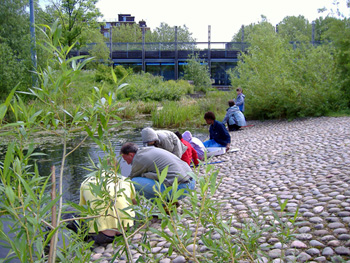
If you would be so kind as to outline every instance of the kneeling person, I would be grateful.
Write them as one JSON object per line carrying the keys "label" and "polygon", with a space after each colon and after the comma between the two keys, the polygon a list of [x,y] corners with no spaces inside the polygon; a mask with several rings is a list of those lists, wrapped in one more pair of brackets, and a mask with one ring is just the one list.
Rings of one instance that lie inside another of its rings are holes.
{"label": "kneeling person", "polygon": [[[117,230],[121,227],[133,226],[134,222],[132,218],[136,217],[134,211],[130,210],[125,210],[125,209],[133,204],[130,201],[134,202],[135,190],[133,184],[121,178],[115,183],[113,179],[109,179],[106,189],[109,193],[111,204],[107,212],[105,211],[103,199],[92,192],[93,185],[97,185],[99,183],[94,176],[88,178],[81,184],[80,191],[80,205],[87,205],[94,209],[98,209],[104,214],[88,222],[88,232],[90,237],[98,244],[112,243],[115,237],[122,234]],[[121,220],[122,226],[118,225],[117,212]],[[99,232],[95,232],[94,226],[95,221]],[[125,215],[121,210],[125,211],[129,216]],[[114,199],[116,201],[113,206]]]}
{"label": "kneeling person", "polygon": [[[192,172],[191,168],[179,158],[170,152],[160,148],[152,147],[143,147],[139,149],[137,145],[133,143],[125,143],[121,148],[120,153],[122,157],[127,163],[132,165],[131,172],[129,177],[135,184],[135,190],[141,193],[148,199],[156,197],[154,186],[158,180],[157,167],[160,173],[168,166],[168,172],[160,190],[162,192],[168,187],[173,185],[175,178],[177,178],[178,184],[178,190],[181,189],[193,190],[195,187],[195,180],[191,177]],[[181,199],[185,197],[184,194],[177,199]],[[185,194],[189,192],[185,190]]]}

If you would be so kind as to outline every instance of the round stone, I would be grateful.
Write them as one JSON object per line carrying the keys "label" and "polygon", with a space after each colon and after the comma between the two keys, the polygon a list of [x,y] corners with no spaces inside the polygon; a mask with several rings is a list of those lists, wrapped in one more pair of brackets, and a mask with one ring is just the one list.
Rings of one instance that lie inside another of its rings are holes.
{"label": "round stone", "polygon": [[281,257],[281,249],[273,249],[268,252],[269,257],[274,258],[272,259],[277,258]]}
{"label": "round stone", "polygon": [[319,223],[323,222],[323,219],[319,217],[312,217],[308,220],[312,223]]}
{"label": "round stone", "polygon": [[337,247],[336,246],[335,251],[338,255],[345,255],[350,256],[350,249],[346,247],[340,246],[341,247]]}
{"label": "round stone", "polygon": [[175,258],[172,262],[173,263],[185,263],[186,261],[185,257],[181,256],[179,256]]}
{"label": "round stone", "polygon": [[330,256],[334,255],[334,252],[332,248],[328,247],[327,247],[323,249],[322,254],[324,256]]}
{"label": "round stone", "polygon": [[322,243],[316,240],[312,240],[311,239],[310,244],[312,247],[321,248],[325,247],[326,246]]}
{"label": "round stone", "polygon": [[320,254],[320,253],[319,249],[315,248],[311,248],[307,250],[306,249],[306,253],[307,253],[312,256],[316,256]]}
{"label": "round stone", "polygon": [[301,252],[297,257],[297,261],[300,262],[307,262],[310,258],[311,260],[311,256],[308,254],[304,252]]}
{"label": "round stone", "polygon": [[296,240],[292,242],[291,245],[292,248],[307,248],[307,245],[304,243],[298,240]]}

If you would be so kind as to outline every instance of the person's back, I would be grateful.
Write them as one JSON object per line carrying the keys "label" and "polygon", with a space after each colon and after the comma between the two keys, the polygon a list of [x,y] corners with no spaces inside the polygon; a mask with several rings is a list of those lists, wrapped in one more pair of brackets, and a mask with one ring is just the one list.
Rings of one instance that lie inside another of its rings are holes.
{"label": "person's back", "polygon": [[155,130],[149,127],[145,128],[141,131],[142,140],[144,144],[149,144],[151,141],[155,147],[158,147],[168,151],[172,153],[180,158],[187,149],[187,148],[178,138],[173,132],[166,130]]}
{"label": "person's back", "polygon": [[149,178],[157,181],[158,179],[156,168],[157,167],[160,172],[168,166],[168,174],[164,182],[165,185],[170,186],[173,182],[176,177],[178,178],[178,182],[180,182],[188,180],[188,173],[192,172],[191,168],[186,164],[179,158],[168,151],[161,148],[151,147],[143,147],[138,150],[133,160],[131,172],[129,177],[132,178],[141,176]]}
{"label": "person's back", "polygon": [[[150,199],[157,197],[159,191],[164,192],[168,186],[172,186],[176,178],[178,183],[177,190],[184,189],[183,193],[179,196],[175,197],[179,200],[186,197],[187,193],[195,188],[195,181],[192,177],[193,173],[190,167],[182,160],[170,152],[160,148],[152,147],[145,147],[139,149],[137,145],[133,143],[125,143],[121,148],[120,153],[122,157],[127,163],[132,165],[131,172],[129,176],[134,184],[136,191],[145,196],[145,198]],[[159,187],[159,175],[167,168],[167,173],[164,181]],[[167,194],[172,195],[172,190]]]}
{"label": "person's back", "polygon": [[202,141],[195,137],[193,137],[190,131],[185,131],[182,135],[183,139],[190,143],[192,147],[196,150],[198,158],[201,160],[204,159],[205,153],[207,151]]}
{"label": "person's back", "polygon": [[[90,206],[90,209],[95,209],[102,212],[101,216],[87,222],[89,236],[98,244],[109,243],[113,242],[115,236],[120,234],[120,226],[117,219],[117,213],[121,220],[123,227],[131,226],[135,225],[133,219],[135,217],[135,213],[132,209],[127,210],[125,209],[133,204],[129,201],[135,199],[135,190],[132,183],[123,178],[115,178],[116,182],[110,178],[105,189],[109,194],[108,200],[98,196],[92,191],[93,187],[101,183],[95,176],[91,176],[82,182],[80,189],[80,198],[79,205],[86,205]],[[114,205],[110,206],[107,212],[105,211],[106,207],[104,206],[111,200],[117,200]],[[101,175],[101,180],[107,180],[104,174]],[[95,232],[95,224],[97,228],[98,233]],[[123,194],[117,192],[121,190]]]}

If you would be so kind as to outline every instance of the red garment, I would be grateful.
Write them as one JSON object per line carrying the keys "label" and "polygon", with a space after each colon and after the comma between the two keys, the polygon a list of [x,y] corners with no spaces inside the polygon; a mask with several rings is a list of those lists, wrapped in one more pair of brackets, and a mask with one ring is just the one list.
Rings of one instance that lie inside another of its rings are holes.
{"label": "red garment", "polygon": [[184,154],[182,155],[181,160],[185,161],[189,165],[191,165],[192,159],[196,167],[199,164],[198,157],[196,150],[192,147],[190,143],[183,139],[181,139],[181,141],[184,145],[188,147]]}

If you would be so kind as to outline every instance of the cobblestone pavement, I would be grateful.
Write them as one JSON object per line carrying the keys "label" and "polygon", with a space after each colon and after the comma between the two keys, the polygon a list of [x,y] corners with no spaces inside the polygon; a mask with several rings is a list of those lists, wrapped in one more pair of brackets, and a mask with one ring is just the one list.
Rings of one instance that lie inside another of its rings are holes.
{"label": "cobblestone pavement", "polygon": [[[215,165],[220,169],[219,177],[224,177],[221,185],[214,198],[221,201],[226,201],[222,209],[223,214],[238,217],[233,221],[238,224],[241,218],[247,218],[250,211],[262,211],[269,215],[270,209],[275,209],[279,207],[277,196],[282,200],[288,199],[286,210],[294,213],[299,206],[299,217],[296,223],[296,239],[292,241],[285,247],[273,236],[262,236],[257,242],[267,254],[258,262],[350,262],[350,121],[350,117],[344,117],[334,118],[328,117],[295,120],[290,122],[284,121],[249,122],[252,126],[237,132],[232,132],[232,148],[239,148],[240,152],[228,153],[217,157],[212,161],[224,161]],[[155,235],[151,240],[152,252],[161,258],[160,263],[172,262],[176,263],[187,262],[183,256],[175,254],[167,258],[169,243]],[[99,259],[103,262],[109,262],[114,250],[113,246],[95,248],[91,261]],[[133,250],[135,261],[141,255]],[[136,234],[133,241],[136,245],[139,238]],[[122,257],[114,262],[127,262]],[[159,223],[154,223],[153,227],[159,227]]]}

